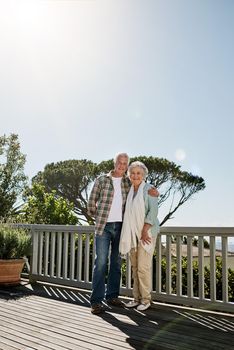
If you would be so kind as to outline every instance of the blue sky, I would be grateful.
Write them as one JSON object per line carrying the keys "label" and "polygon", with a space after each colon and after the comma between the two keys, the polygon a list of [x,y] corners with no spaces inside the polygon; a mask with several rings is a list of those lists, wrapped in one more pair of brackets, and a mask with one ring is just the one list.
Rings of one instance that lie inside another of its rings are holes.
{"label": "blue sky", "polygon": [[48,163],[71,159],[89,159],[97,162],[111,158],[119,151],[126,151],[132,156],[142,155],[163,157],[180,165],[182,169],[204,177],[207,187],[177,212],[170,225],[195,226],[234,226],[233,202],[234,188],[233,184],[234,174],[233,150],[234,110],[234,0],[50,0],[0,0],[0,98],[1,134],[18,133],[23,153],[27,154],[26,173],[31,178]]}

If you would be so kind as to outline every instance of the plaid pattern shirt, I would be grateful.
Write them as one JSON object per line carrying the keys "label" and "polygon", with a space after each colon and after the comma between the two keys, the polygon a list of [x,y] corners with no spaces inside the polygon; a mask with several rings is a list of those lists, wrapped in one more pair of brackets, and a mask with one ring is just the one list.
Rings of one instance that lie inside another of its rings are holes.
{"label": "plaid pattern shirt", "polygon": [[[88,213],[93,217],[95,217],[96,224],[95,225],[95,230],[96,234],[102,235],[105,225],[106,225],[112,202],[114,194],[114,189],[112,179],[112,172],[104,175],[99,176],[96,180],[92,189],[88,202]],[[127,196],[131,185],[129,179],[124,175],[121,180],[122,202],[122,208],[124,213],[124,211]]]}

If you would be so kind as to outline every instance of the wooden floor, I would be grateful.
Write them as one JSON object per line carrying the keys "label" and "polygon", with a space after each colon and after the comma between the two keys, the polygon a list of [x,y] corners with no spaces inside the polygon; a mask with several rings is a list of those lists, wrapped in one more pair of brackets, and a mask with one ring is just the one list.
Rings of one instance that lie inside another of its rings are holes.
{"label": "wooden floor", "polygon": [[7,350],[63,350],[96,349],[94,350],[109,349],[117,350],[133,349],[146,350],[150,349],[159,350],[173,349],[184,350],[196,349],[203,350],[210,349],[214,350],[227,349],[234,350],[234,315],[219,313],[209,312],[158,303],[154,303],[152,308],[144,312],[138,312],[134,309],[129,310],[124,308],[111,308],[105,305],[105,312],[98,316],[90,314],[89,299],[89,292],[70,288],[39,284],[31,290],[25,281],[25,285],[16,288],[0,288],[0,350]]}

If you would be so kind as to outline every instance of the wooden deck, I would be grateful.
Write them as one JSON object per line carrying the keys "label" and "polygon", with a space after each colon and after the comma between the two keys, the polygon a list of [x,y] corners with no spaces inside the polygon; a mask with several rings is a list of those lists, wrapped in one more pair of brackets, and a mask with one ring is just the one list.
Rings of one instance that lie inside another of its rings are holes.
{"label": "wooden deck", "polygon": [[150,349],[159,350],[174,349],[183,350],[197,349],[202,350],[211,349],[222,350],[234,349],[234,314],[217,313],[158,303],[154,303],[152,308],[142,313],[132,309],[105,307],[105,312],[98,316],[90,314],[89,299],[89,292],[70,288],[42,284],[38,284],[31,289],[26,282],[21,287],[0,288],[0,350],[67,350],[92,349],[96,350],[107,349],[119,350],[132,349],[146,350]]}

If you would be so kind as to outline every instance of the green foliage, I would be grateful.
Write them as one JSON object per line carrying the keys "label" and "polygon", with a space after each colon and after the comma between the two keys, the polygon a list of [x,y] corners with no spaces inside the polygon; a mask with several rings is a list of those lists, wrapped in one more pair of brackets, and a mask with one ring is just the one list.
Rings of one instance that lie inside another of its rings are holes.
{"label": "green foliage", "polygon": [[74,205],[74,211],[79,217],[79,219],[87,222],[92,224],[94,223],[93,218],[88,215],[87,210],[88,193],[91,185],[98,174],[96,164],[91,161],[87,160],[68,160],[60,162],[56,163],[47,164],[43,172],[39,172],[32,180],[34,184],[39,182],[43,184],[45,187],[46,192],[50,193],[51,191],[55,191],[58,196],[63,198],[67,200]]}
{"label": "green foliage", "polygon": [[68,224],[73,225],[77,224],[78,220],[77,216],[73,214],[74,205],[67,200],[57,196],[55,191],[53,190],[49,193],[46,192],[45,188],[42,184],[36,183],[31,187],[33,188],[27,190],[24,195],[27,200],[26,204],[23,207],[20,214],[17,219],[21,222],[33,223],[42,224],[62,224],[64,225]]}
{"label": "green foliage", "polygon": [[[210,245],[208,241],[204,238],[203,237],[203,242],[204,248],[209,249],[210,247]],[[197,248],[198,244],[198,238],[196,237],[194,237],[192,241],[193,246],[196,246]],[[187,244],[187,236],[183,236],[183,244]],[[176,238],[174,237],[172,237],[172,242],[174,243],[176,242]]]}
{"label": "green foliage", "polygon": [[10,259],[21,258],[25,256],[29,256],[31,253],[31,238],[30,234],[27,234],[26,231],[20,228],[16,228],[11,226],[7,224],[0,224],[0,259]]}
{"label": "green foliage", "polygon": [[228,279],[229,283],[228,288],[228,294],[230,298],[230,301],[234,302],[234,270],[233,270],[229,268],[228,271]]}
{"label": "green foliage", "polygon": [[25,157],[20,151],[20,144],[18,140],[18,135],[12,134],[8,137],[4,136],[0,136],[0,176],[0,220],[6,220],[14,211],[14,206],[16,202],[19,195],[21,194],[25,187],[27,178],[24,173]]}
{"label": "green foliage", "polygon": [[[216,259],[216,294],[217,300],[222,300],[222,259],[218,256]],[[198,298],[199,284],[199,270],[197,261],[193,261],[193,288],[194,296]],[[204,288],[205,298],[210,298],[210,270],[209,266],[204,266]],[[182,260],[182,292],[185,296],[187,293],[187,258],[183,257]],[[228,271],[229,301],[234,302],[234,270],[229,268]],[[172,293],[176,293],[176,275],[177,271],[176,267],[176,263],[172,263],[171,268]],[[163,258],[161,263],[162,269],[161,273],[162,277],[162,291],[166,291],[166,260],[167,259]],[[156,255],[154,255],[154,266],[155,264]],[[155,280],[153,281],[154,285],[155,285]]]}

